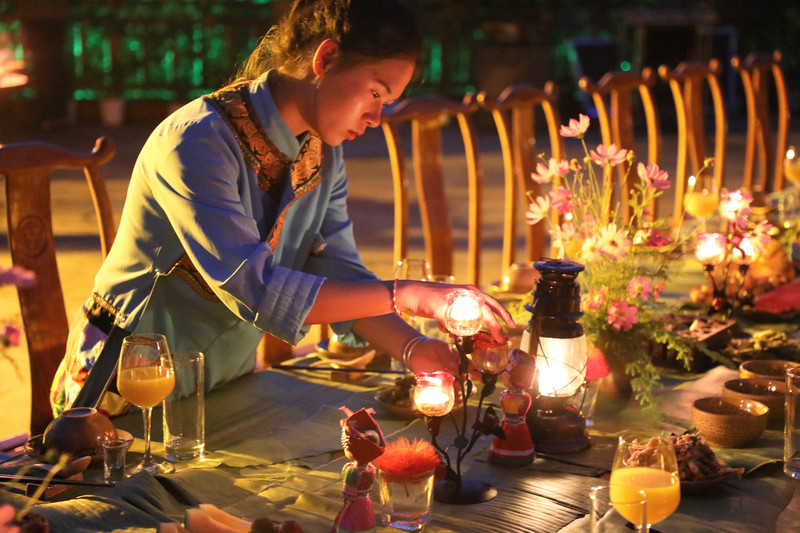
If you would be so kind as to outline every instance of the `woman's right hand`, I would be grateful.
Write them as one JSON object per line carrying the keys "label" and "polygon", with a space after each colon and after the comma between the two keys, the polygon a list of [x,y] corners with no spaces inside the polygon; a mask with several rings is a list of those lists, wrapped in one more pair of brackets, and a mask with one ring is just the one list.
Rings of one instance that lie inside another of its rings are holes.
{"label": "woman's right hand", "polygon": [[466,289],[479,295],[483,301],[483,319],[496,341],[506,343],[508,339],[499,320],[502,320],[508,328],[513,328],[515,324],[511,314],[493,297],[483,292],[473,285],[457,285],[440,283],[405,280],[398,280],[395,295],[395,304],[399,310],[408,311],[417,316],[434,319],[443,324],[445,311],[448,305],[447,296],[456,289]]}

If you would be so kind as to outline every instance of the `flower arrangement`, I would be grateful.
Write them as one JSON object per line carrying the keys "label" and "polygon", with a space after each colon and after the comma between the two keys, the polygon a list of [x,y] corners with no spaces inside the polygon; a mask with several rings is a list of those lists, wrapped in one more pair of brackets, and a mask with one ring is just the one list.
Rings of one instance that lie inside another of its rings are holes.
{"label": "flower arrangement", "polygon": [[[559,130],[562,136],[581,140],[585,156],[581,159],[541,161],[531,177],[539,184],[552,184],[551,190],[546,194],[532,198],[525,217],[530,225],[549,219],[552,249],[557,257],[576,261],[586,266],[581,282],[583,317],[581,321],[586,332],[588,343],[602,353],[612,374],[623,381],[629,376],[631,389],[639,403],[648,406],[655,404],[652,389],[660,381],[660,372],[651,359],[654,345],[663,344],[688,368],[695,348],[707,351],[694,340],[673,331],[670,323],[659,318],[670,311],[670,304],[660,298],[672,263],[680,257],[691,232],[682,233],[682,223],[671,227],[669,219],[655,217],[652,209],[657,199],[670,185],[668,175],[655,164],[637,163],[633,151],[601,144],[591,151],[586,144],[585,135],[590,123],[588,116],[580,115],[579,120],[572,119]],[[619,165],[625,165],[625,182],[630,189],[622,197],[626,202],[613,199],[613,177]]]}

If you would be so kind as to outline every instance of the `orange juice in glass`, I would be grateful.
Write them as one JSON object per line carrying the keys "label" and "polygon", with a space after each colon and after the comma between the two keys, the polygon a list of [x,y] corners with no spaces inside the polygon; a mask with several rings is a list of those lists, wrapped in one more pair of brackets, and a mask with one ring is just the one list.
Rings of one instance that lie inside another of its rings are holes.
{"label": "orange juice in glass", "polygon": [[[622,492],[628,487],[645,492],[647,500],[646,509],[646,520],[648,527],[669,517],[677,508],[680,502],[680,486],[676,456],[671,438],[663,434],[648,438],[620,437],[610,477],[612,500],[626,501]],[[617,508],[621,515],[625,516],[625,510]],[[636,517],[625,517],[631,520]]]}
{"label": "orange juice in glass", "polygon": [[[680,500],[680,486],[677,474],[654,468],[646,467],[632,467],[615,470],[610,477],[612,501],[626,501],[625,490],[633,488],[643,490],[647,496],[647,522],[654,525],[670,516],[678,507]],[[633,522],[636,518],[627,515],[624,509],[615,504],[616,509],[625,517]]]}
{"label": "orange juice in glass", "polygon": [[173,373],[170,368],[156,366],[139,367],[127,368],[120,372],[117,382],[119,392],[131,403],[142,408],[152,408],[168,396],[174,387],[175,382]]}
{"label": "orange juice in glass", "polygon": [[175,386],[174,369],[165,335],[155,334],[132,334],[123,339],[117,372],[117,389],[126,400],[142,409],[143,416],[145,447],[142,461],[127,471],[129,475],[145,469],[152,474],[160,474],[172,472],[174,468],[170,463],[155,461],[150,452],[151,409],[167,397]]}
{"label": "orange juice in glass", "polygon": [[701,225],[701,231],[704,231],[705,221],[715,214],[719,206],[719,192],[714,184],[712,176],[690,176],[688,183],[688,189],[684,196],[684,208],[687,213],[700,221]]}

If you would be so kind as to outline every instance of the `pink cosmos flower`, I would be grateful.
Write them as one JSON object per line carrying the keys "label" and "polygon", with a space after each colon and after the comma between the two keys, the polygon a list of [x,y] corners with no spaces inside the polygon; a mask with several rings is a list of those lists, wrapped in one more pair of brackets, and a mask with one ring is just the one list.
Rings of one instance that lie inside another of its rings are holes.
{"label": "pink cosmos flower", "polygon": [[601,229],[598,245],[602,253],[606,255],[612,262],[623,258],[628,254],[631,246],[631,242],[627,237],[627,232],[623,229],[617,229],[616,223],[612,222]]}
{"label": "pink cosmos flower", "polygon": [[568,243],[576,234],[576,228],[574,223],[567,221],[560,225],[556,225],[551,231],[552,246],[558,250],[558,258],[562,260],[565,256],[565,253]]}
{"label": "pink cosmos flower", "polygon": [[536,172],[531,173],[531,177],[536,183],[543,184],[550,183],[555,177],[564,176],[568,174],[570,170],[570,165],[568,161],[551,158],[546,166],[543,162],[538,162]]}
{"label": "pink cosmos flower", "polygon": [[747,218],[751,213],[750,204],[753,199],[752,195],[740,189],[730,192],[724,189],[720,193],[720,213],[731,222],[735,225],[736,229],[741,231],[747,228]]}
{"label": "pink cosmos flower", "polygon": [[642,276],[637,276],[628,283],[627,290],[631,298],[635,298],[641,296],[642,300],[648,300],[653,289],[651,280],[643,278]]}
{"label": "pink cosmos flower", "polygon": [[530,203],[526,215],[526,222],[530,225],[534,225],[538,223],[546,217],[548,212],[550,209],[550,200],[548,196],[540,196]]}
{"label": "pink cosmos flower", "polygon": [[658,299],[661,295],[664,289],[665,284],[664,280],[658,280],[653,288],[653,299],[654,301]]}
{"label": "pink cosmos flower", "polygon": [[638,231],[636,235],[636,240],[637,244],[642,244],[649,247],[660,248],[670,243],[672,239],[669,235],[660,230],[651,228],[645,228]]}
{"label": "pink cosmos flower", "polygon": [[0,285],[7,284],[11,284],[20,287],[28,287],[33,286],[36,282],[36,276],[33,272],[16,265],[14,265],[7,269],[0,267]]}
{"label": "pink cosmos flower", "polygon": [[568,126],[562,125],[560,129],[560,134],[564,137],[582,138],[590,125],[590,121],[589,117],[583,114],[579,114],[579,120],[570,119]]}
{"label": "pink cosmos flower", "polygon": [[20,529],[17,525],[10,525],[15,518],[16,510],[9,504],[3,504],[0,508],[0,532],[5,533],[19,533]]}
{"label": "pink cosmos flower", "polygon": [[651,188],[663,190],[669,188],[670,184],[667,172],[660,169],[657,164],[651,163],[646,166],[640,162],[637,167],[637,172],[641,180],[647,183]]}
{"label": "pink cosmos flower", "polygon": [[631,329],[634,324],[638,322],[638,309],[624,301],[613,301],[609,306],[607,312],[607,323],[613,327],[617,331],[626,331]]}
{"label": "pink cosmos flower", "polygon": [[597,149],[590,151],[590,155],[593,161],[602,167],[614,167],[626,161],[628,150],[618,148],[614,143],[607,147],[601,144],[597,146]]}
{"label": "pink cosmos flower", "polygon": [[594,289],[588,294],[584,294],[584,302],[581,303],[587,310],[594,311],[600,309],[605,301],[606,291],[605,287],[600,289]]}
{"label": "pink cosmos flower", "polygon": [[751,237],[756,253],[759,254],[763,252],[771,240],[771,236],[769,234],[774,228],[774,226],[770,224],[765,220],[761,220],[753,229],[751,233]]}
{"label": "pink cosmos flower", "polygon": [[559,187],[549,192],[552,207],[561,215],[569,213],[574,207],[573,196],[570,190],[565,187]]}
{"label": "pink cosmos flower", "polygon": [[15,326],[10,325],[6,324],[0,328],[0,346],[18,346],[20,342],[21,334],[21,329]]}

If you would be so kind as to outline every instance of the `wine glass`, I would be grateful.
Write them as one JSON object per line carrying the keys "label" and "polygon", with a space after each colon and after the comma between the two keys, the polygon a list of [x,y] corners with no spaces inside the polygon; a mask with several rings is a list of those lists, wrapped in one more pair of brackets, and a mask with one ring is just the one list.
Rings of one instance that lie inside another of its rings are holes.
{"label": "wine glass", "polygon": [[793,191],[789,197],[791,200],[790,205],[787,209],[789,215],[792,215],[794,210],[798,207],[798,203],[800,203],[800,153],[798,153],[794,146],[790,146],[787,150],[783,164],[784,166],[784,174],[787,180],[793,184]]}
{"label": "wine glass", "polygon": [[717,210],[719,206],[719,193],[712,175],[701,175],[699,176],[690,176],[688,180],[688,189],[684,197],[684,207],[687,213],[699,221],[700,228],[700,232],[705,232],[705,223]]}
{"label": "wine glass", "polygon": [[612,500],[624,500],[624,496],[616,497],[613,492],[626,490],[630,487],[644,491],[647,498],[647,527],[643,530],[646,533],[651,525],[658,523],[670,516],[677,508],[680,501],[680,486],[677,461],[672,440],[666,435],[659,435],[650,438],[620,437],[614,460],[610,481],[612,488]]}
{"label": "wine glass", "polygon": [[166,398],[173,389],[175,384],[174,371],[170,353],[165,335],[157,334],[132,334],[123,339],[117,375],[117,389],[126,400],[142,409],[144,426],[145,449],[142,461],[127,472],[133,474],[145,469],[152,474],[160,474],[172,472],[174,468],[170,463],[154,461],[150,451],[151,412],[153,407]]}

